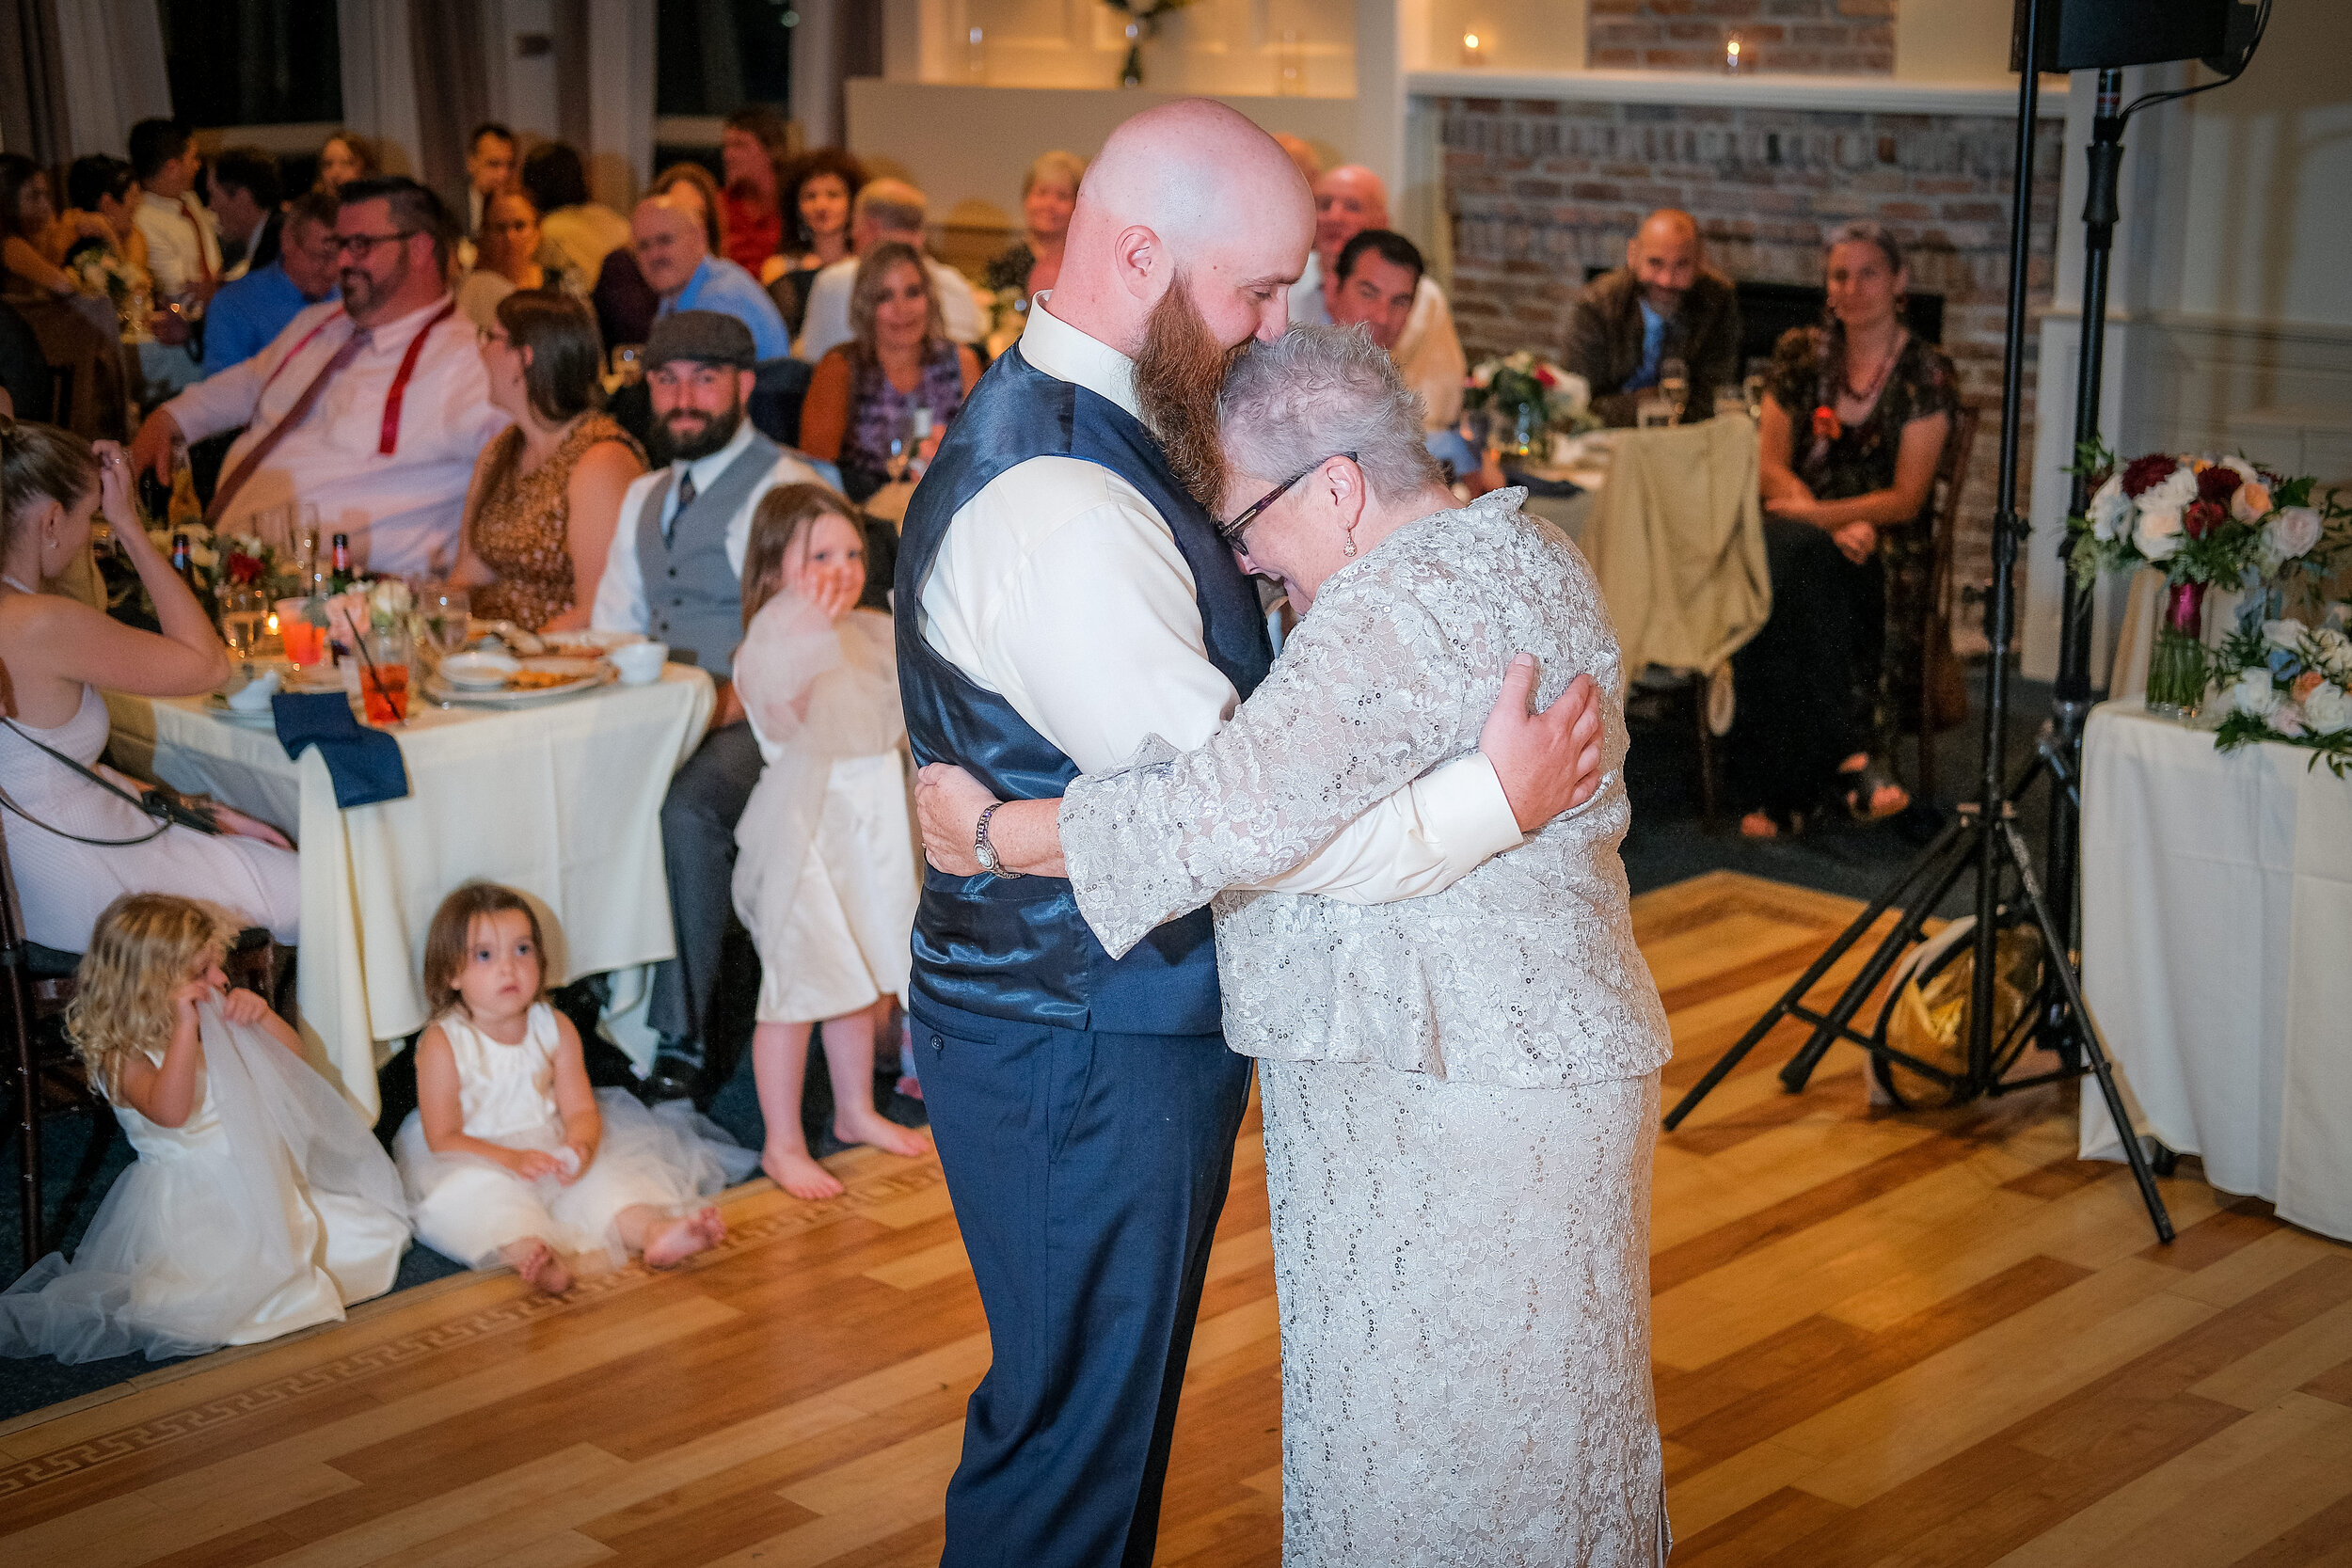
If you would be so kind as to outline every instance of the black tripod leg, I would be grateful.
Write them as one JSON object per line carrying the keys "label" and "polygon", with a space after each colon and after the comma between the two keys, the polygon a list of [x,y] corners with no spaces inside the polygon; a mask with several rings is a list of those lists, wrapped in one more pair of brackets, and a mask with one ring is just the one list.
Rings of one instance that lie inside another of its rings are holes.
{"label": "black tripod leg", "polygon": [[2046,970],[2057,975],[2071,1009],[2083,1052],[2099,1085],[2144,1203],[2160,1242],[2170,1243],[2175,1233],[2113,1073],[2111,1064],[2098,1037],[2094,1022],[2070,965],[2065,960],[2063,938],[2031,869],[2028,854],[2013,825],[2005,819],[1999,823],[2004,847],[2020,878],[2022,895],[2036,918],[2045,948]]}
{"label": "black tripod leg", "polygon": [[1945,850],[1963,824],[1957,818],[1921,853],[1897,881],[1884,891],[1819,956],[1811,966],[1708,1070],[1663,1118],[1663,1128],[1671,1132],[1712,1091],[1742,1058],[1766,1037],[1863,936],[1876,921]]}
{"label": "black tripod leg", "polygon": [[[1787,1092],[1799,1093],[1875,987],[1913,942],[1929,913],[1966,869],[1969,862],[1963,853],[1936,880],[1927,883],[1924,895],[1902,904],[1903,917],[1834,1004],[1811,1036],[1779,1072]],[[1964,814],[1955,816],[1879,900],[1870,906],[1849,931],[1848,945],[1933,869],[1937,859],[1954,852],[1972,819]]]}

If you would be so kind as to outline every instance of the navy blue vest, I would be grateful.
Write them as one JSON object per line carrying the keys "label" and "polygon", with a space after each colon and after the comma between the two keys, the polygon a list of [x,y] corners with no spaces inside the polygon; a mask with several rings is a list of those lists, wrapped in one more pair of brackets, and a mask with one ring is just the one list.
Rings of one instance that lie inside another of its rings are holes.
{"label": "navy blue vest", "polygon": [[[908,732],[917,764],[952,761],[971,772],[1000,799],[1057,798],[1080,770],[998,695],[976,685],[930,647],[917,631],[919,595],[955,514],[1001,473],[1034,456],[1072,456],[1102,466],[1136,487],[1168,523],[1194,578],[1210,661],[1247,697],[1265,675],[1272,659],[1257,596],[1204,513],[1172,475],[1156,443],[1134,417],[1100,395],[1031,368],[1015,346],[992,364],[948,431],[905,515],[895,582],[898,668]],[[1205,1035],[1222,1027],[1211,922],[1205,909],[1161,927],[1121,959],[1111,959],[1085,924],[1066,879],[954,877],[927,867],[913,942],[914,994],[948,1007],[1009,1021],[1108,1033]]]}

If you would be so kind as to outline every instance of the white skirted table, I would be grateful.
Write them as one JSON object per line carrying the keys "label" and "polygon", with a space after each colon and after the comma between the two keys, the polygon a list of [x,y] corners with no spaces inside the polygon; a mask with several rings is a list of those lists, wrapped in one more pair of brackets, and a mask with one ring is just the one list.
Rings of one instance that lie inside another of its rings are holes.
{"label": "white skirted table", "polygon": [[158,701],[108,693],[115,758],[128,769],[184,790],[206,792],[288,832],[300,846],[303,927],[295,988],[305,1035],[339,1071],[353,1099],[371,1114],[378,1109],[375,1072],[394,1043],[430,1021],[420,974],[425,934],[440,899],[469,878],[502,881],[536,900],[547,927],[548,983],[650,963],[675,956],[658,814],[672,775],[701,741],[716,695],[708,675],[672,664],[658,684],[605,688],[571,701],[509,712],[420,707],[397,733],[412,793],[403,800],[339,810],[326,767],[315,747],[293,762],[271,729],[241,726],[208,711],[203,699]]}
{"label": "white skirted table", "polygon": [[[2178,1152],[2198,1154],[2215,1188],[2270,1198],[2281,1217],[2327,1235],[2352,1240],[2352,783],[2310,766],[2312,752],[2273,743],[2220,754],[2208,732],[2152,718],[2137,700],[2104,703],[2090,713],[2083,749],[2083,987],[2109,1050],[2121,1069],[2141,1131]],[[2121,1146],[2102,1097],[2085,1092],[2081,1111],[2081,1157],[2121,1159]]]}

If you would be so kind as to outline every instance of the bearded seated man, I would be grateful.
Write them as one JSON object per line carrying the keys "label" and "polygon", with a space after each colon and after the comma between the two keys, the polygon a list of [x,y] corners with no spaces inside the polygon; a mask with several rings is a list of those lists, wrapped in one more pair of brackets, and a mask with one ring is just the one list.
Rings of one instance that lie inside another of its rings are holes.
{"label": "bearded seated man", "polygon": [[763,757],[732,683],[732,657],[743,632],[741,572],[755,508],[771,488],[800,483],[835,483],[838,477],[756,432],[746,416],[756,355],[751,329],[737,316],[691,309],[663,316],[654,325],[644,355],[653,417],[653,456],[666,465],[634,480],[622,501],[619,529],[594,602],[593,627],[636,632],[670,645],[672,660],[699,665],[717,681],[718,700],[707,736],[673,779],[660,814],[665,864],[677,956],[656,969],[647,1010],[661,1044],[645,1086],[654,1098],[674,1099],[707,1093],[717,1086],[707,1047],[721,954],[731,916],[735,828],[763,768]]}

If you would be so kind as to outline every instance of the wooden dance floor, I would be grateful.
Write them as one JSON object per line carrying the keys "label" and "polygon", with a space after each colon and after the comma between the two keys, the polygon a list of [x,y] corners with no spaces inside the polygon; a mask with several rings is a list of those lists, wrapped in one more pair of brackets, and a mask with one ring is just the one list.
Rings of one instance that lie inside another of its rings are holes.
{"label": "wooden dance floor", "polygon": [[[2122,1167],[2075,1162],[2073,1094],[2052,1089],[1931,1117],[1869,1114],[1857,1053],[1842,1047],[1805,1096],[1783,1096],[1772,1072],[1801,1034],[1785,1029],[1658,1151],[1655,1212],[1655,1354],[1679,1568],[1700,1565],[2196,1565],[2352,1564],[2352,1254],[2183,1177],[2164,1183],[2181,1240],[2157,1248]],[[137,1564],[880,1565],[934,1563],[963,1403],[989,1358],[984,1326],[938,1166],[858,1152],[836,1162],[849,1194],[812,1207],[757,1182],[731,1197],[726,1247],[666,1276],[631,1268],[545,1301],[506,1275],[464,1275],[360,1308],[350,1323],[164,1370],[135,1386],[0,1427],[0,1563],[118,1568]],[[1253,1119],[1243,1139],[1193,1354],[1163,1519],[1161,1564],[1275,1564],[1280,1529],[1277,1321],[1261,1148]],[[1669,1089],[1695,1079],[1851,914],[1845,901],[1722,873],[1644,897],[1636,917],[1676,1029]]]}

